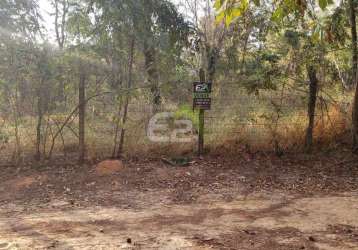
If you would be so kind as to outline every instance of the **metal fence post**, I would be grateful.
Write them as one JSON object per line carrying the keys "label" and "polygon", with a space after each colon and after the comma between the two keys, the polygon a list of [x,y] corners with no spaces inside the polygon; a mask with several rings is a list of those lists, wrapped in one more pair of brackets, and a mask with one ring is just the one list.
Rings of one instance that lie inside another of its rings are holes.
{"label": "metal fence post", "polygon": [[[201,108],[200,107],[199,114],[199,130],[198,147],[198,156],[202,156],[202,155],[204,152],[204,132],[205,114],[205,110]],[[200,74],[200,82],[205,82],[205,73],[203,69],[201,67],[200,71],[199,76]]]}

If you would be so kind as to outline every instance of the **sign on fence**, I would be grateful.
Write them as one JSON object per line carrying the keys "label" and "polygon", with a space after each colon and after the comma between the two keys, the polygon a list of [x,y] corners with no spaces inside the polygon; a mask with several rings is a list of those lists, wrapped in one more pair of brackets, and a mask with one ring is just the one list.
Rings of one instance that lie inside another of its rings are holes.
{"label": "sign on fence", "polygon": [[211,101],[212,83],[210,82],[194,82],[193,87],[194,85],[194,92],[193,105],[194,109],[206,110],[210,110],[211,108]]}

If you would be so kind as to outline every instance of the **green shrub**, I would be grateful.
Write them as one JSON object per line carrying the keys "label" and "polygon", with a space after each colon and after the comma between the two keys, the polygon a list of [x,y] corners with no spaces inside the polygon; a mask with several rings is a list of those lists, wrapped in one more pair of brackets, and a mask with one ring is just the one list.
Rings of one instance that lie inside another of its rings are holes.
{"label": "green shrub", "polygon": [[198,111],[194,110],[196,111],[193,110],[192,106],[185,104],[187,105],[180,105],[174,115],[175,115],[175,119],[179,120],[180,119],[186,119],[191,120],[193,124],[193,129],[194,127],[197,131],[199,127],[199,118]]}

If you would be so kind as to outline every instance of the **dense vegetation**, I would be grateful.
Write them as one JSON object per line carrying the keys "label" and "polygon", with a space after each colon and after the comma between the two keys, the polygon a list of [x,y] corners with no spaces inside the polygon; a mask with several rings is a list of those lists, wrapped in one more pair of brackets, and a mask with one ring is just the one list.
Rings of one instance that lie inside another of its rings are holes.
{"label": "dense vegetation", "polygon": [[[145,128],[152,114],[167,110],[175,111],[176,116],[190,118],[197,128],[197,113],[191,110],[192,94],[192,82],[199,79],[199,70],[204,69],[206,79],[214,83],[213,110],[207,113],[206,132],[209,146],[235,141],[239,145],[263,147],[281,154],[290,149],[312,151],[314,146],[333,145],[347,132],[352,131],[352,150],[358,149],[358,94],[354,95],[357,84],[357,60],[356,0],[336,2],[326,1],[298,1],[198,0],[171,1],[167,0],[75,0],[48,0],[51,4],[52,21],[45,20],[37,0],[1,0],[0,5],[0,109],[1,125],[0,129],[1,149],[8,160],[18,163],[30,156],[38,160],[50,159],[56,154],[76,152],[81,163],[87,158],[119,157],[126,153],[148,150],[158,146],[147,141]],[[194,148],[192,144],[183,147]]]}

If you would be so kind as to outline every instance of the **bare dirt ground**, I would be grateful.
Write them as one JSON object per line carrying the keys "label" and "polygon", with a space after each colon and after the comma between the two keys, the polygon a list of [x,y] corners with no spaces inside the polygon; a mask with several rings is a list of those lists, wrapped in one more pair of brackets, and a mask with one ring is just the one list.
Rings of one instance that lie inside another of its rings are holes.
{"label": "bare dirt ground", "polygon": [[343,150],[339,152],[320,153],[313,156],[295,155],[286,155],[280,158],[267,154],[258,154],[241,153],[236,156],[225,157],[212,155],[202,159],[195,159],[188,167],[171,166],[157,159],[125,160],[121,163],[106,162],[101,165],[89,164],[81,167],[69,164],[64,160],[49,164],[29,164],[20,168],[9,166],[1,166],[0,187],[0,249],[244,249],[278,250],[295,249],[358,249],[358,158]]}

